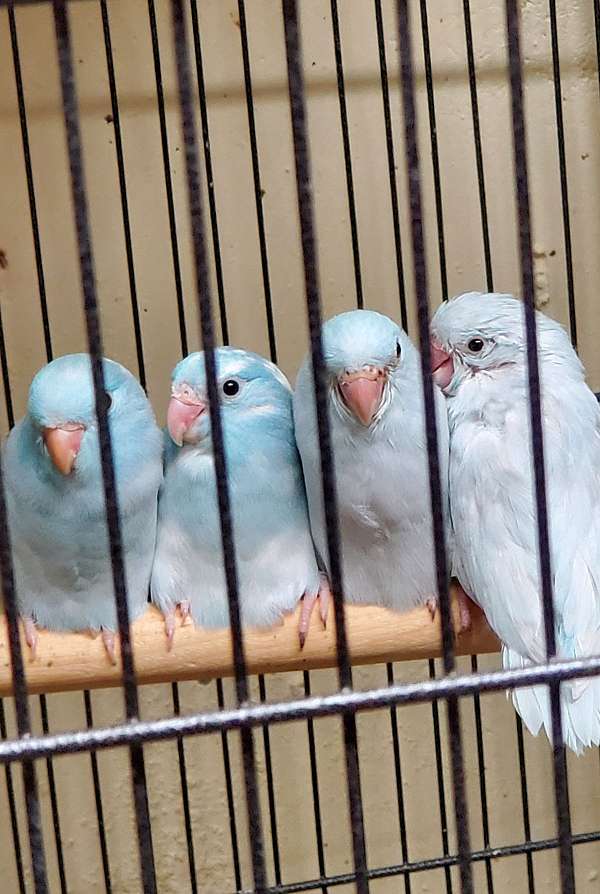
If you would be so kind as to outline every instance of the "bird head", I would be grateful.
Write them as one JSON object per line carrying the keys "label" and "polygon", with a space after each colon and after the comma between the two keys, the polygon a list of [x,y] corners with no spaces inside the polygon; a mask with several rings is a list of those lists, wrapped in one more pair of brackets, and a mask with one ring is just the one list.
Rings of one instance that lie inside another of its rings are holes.
{"label": "bird head", "polygon": [[[28,416],[39,433],[39,446],[44,456],[61,475],[67,476],[91,466],[99,468],[98,426],[90,356],[82,353],[62,356],[54,360],[38,372],[31,383],[28,401]],[[115,428],[124,421],[126,430],[130,423],[134,427],[137,414],[142,411],[154,419],[142,388],[133,376],[118,363],[105,359],[103,363],[105,390],[101,397],[107,411],[113,446],[115,442]]]}
{"label": "bird head", "polygon": [[391,402],[394,380],[401,370],[405,355],[410,345],[408,338],[398,325],[386,316],[372,311],[356,310],[337,315],[324,324],[322,332],[324,357],[329,379],[330,398],[334,406],[343,418],[365,428],[371,428],[382,418]]}
{"label": "bird head", "polygon": [[[255,424],[266,427],[275,422],[280,425],[283,419],[291,428],[291,387],[282,372],[274,364],[254,353],[230,347],[221,347],[214,350],[223,429],[226,434],[234,435],[243,428],[245,436]],[[175,367],[172,376],[171,395],[167,415],[167,426],[171,438],[176,445],[192,444],[198,446],[209,441],[210,423],[204,352],[196,352],[188,356]]]}
{"label": "bird head", "polygon": [[[439,307],[431,322],[431,340],[432,368],[434,380],[447,396],[454,396],[463,383],[476,377],[496,376],[511,368],[519,367],[519,371],[525,371],[527,345],[522,302],[510,295],[477,293],[473,292],[455,297]],[[538,346],[541,356],[552,354],[557,360],[561,357],[571,361],[573,353],[566,334],[560,325],[543,314],[536,312]]]}

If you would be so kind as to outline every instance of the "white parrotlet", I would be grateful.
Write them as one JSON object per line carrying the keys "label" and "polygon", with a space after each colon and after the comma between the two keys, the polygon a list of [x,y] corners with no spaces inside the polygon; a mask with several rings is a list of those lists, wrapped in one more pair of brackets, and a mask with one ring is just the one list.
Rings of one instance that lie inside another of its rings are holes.
{"label": "white parrotlet", "polygon": [[[114,635],[117,623],[101,467],[98,432],[90,358],[86,353],[59,357],[38,372],[31,383],[26,414],[11,431],[4,446],[3,461],[9,525],[12,542],[18,606],[25,623],[27,641],[35,656],[38,626],[58,630],[101,630],[109,656],[114,660]],[[105,395],[112,446],[130,617],[133,621],[147,606],[156,530],[157,496],[162,476],[162,436],[145,393],[131,373],[114,361],[104,359]]]}
{"label": "white parrotlet", "polygon": [[[243,625],[260,628],[280,623],[284,614],[292,612],[305,593],[313,602],[319,590],[320,579],[310,532],[302,471],[294,438],[291,387],[282,372],[272,363],[251,352],[223,346],[215,354],[239,585],[240,608]],[[152,599],[165,615],[169,646],[173,638],[175,609],[179,606],[184,616],[189,613],[198,624],[212,628],[228,627],[230,619],[222,549],[213,449],[203,353],[190,354],[174,369],[167,421],[171,445],[168,449],[164,483],[160,494],[157,545],[152,581]]]}
{"label": "white parrotlet", "polygon": [[[437,591],[422,385],[419,354],[404,331],[388,317],[372,311],[358,310],[338,315],[323,324],[322,337],[328,384],[328,401],[340,526],[344,594],[347,602],[379,604],[402,612],[425,602],[435,613]],[[299,373],[294,398],[295,429],[306,481],[313,537],[323,567],[329,571],[311,360],[307,357]],[[436,387],[435,394],[444,516],[447,520],[448,430],[444,398]],[[462,626],[469,626],[467,604],[462,605]]]}
{"label": "white parrotlet", "polygon": [[[447,397],[450,433],[450,503],[454,530],[456,574],[468,594],[479,603],[503,645],[503,661],[505,668],[522,668],[546,658],[530,433],[526,335],[522,303],[510,295],[465,293],[439,308],[431,324],[434,376]],[[563,659],[600,655],[600,407],[584,379],[584,370],[561,325],[536,312],[557,653]],[[600,678],[588,678],[561,684],[562,727],[566,744],[576,752],[600,742]],[[512,690],[513,704],[533,735],[543,727],[551,738],[551,719],[548,688],[540,686]]]}

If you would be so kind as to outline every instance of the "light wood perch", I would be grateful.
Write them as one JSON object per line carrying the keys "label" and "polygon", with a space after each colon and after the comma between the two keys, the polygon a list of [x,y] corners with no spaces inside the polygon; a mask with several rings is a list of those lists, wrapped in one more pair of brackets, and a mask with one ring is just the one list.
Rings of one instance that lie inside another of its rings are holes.
{"label": "light wood perch", "polygon": [[[234,675],[230,631],[210,631],[187,624],[176,628],[173,650],[167,652],[163,618],[155,608],[150,607],[143,617],[132,625],[134,654],[138,683],[151,683],[190,680],[206,680]],[[438,657],[441,653],[441,629],[439,612],[433,622],[427,607],[419,608],[402,615],[379,607],[350,605],[346,608],[348,644],[353,665]],[[40,630],[36,659],[32,662],[23,635],[21,639],[25,662],[28,691],[34,693],[114,687],[121,685],[121,670],[119,650],[117,645],[117,664],[111,666],[100,637],[93,638],[86,633],[64,634]],[[323,629],[317,610],[313,613],[310,630],[304,649],[300,651],[297,631],[299,609],[280,626],[264,631],[250,630],[244,635],[248,673],[292,671],[336,666],[335,627],[331,610],[327,630]],[[499,650],[499,644],[480,611],[473,606],[471,629],[455,639],[455,654],[489,653]],[[0,624],[0,696],[12,695],[12,679],[6,622],[2,617]],[[453,594],[453,614],[455,626],[457,622],[456,603]]]}

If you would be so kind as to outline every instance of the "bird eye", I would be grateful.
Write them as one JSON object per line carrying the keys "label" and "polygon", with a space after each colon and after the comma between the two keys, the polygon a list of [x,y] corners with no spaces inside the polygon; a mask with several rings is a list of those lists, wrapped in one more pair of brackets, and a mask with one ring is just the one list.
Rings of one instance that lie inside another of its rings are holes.
{"label": "bird eye", "polygon": [[223,393],[228,397],[233,397],[239,392],[240,388],[239,382],[233,379],[225,381],[222,386]]}
{"label": "bird eye", "polygon": [[401,346],[399,341],[397,341],[396,346],[396,355],[397,359],[399,359],[401,355]]}
{"label": "bird eye", "polygon": [[480,338],[475,338],[470,340],[467,346],[470,352],[475,353],[480,353],[484,346],[484,341]]}
{"label": "bird eye", "polygon": [[105,413],[108,413],[112,405],[112,398],[110,394],[105,391],[100,397],[99,403],[104,407]]}

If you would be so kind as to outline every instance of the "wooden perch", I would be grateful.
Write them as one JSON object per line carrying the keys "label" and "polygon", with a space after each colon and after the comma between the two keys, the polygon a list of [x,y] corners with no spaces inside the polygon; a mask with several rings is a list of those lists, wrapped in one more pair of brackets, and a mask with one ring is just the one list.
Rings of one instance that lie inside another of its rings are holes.
{"label": "wooden perch", "polygon": [[[177,626],[172,652],[167,652],[163,618],[153,606],[131,626],[138,683],[154,683],[189,680],[206,680],[233,675],[231,640],[229,630],[209,631],[193,626],[189,620],[185,626]],[[439,611],[434,622],[425,606],[401,615],[380,607],[351,605],[346,607],[348,645],[353,665],[438,657],[441,653],[441,629]],[[121,685],[121,671],[119,651],[117,646],[117,665],[111,665],[101,639],[84,633],[61,634],[40,629],[36,660],[32,661],[23,636],[21,640],[25,662],[28,691],[34,693],[114,687]],[[268,673],[336,666],[335,629],[332,610],[326,631],[315,610],[304,649],[300,650],[298,640],[298,610],[280,626],[264,631],[250,630],[244,635],[248,673]],[[455,642],[456,655],[497,652],[499,644],[479,609],[473,606],[471,630],[458,636]],[[0,621],[0,696],[12,695],[12,680],[6,621]],[[453,594],[453,619],[457,625],[456,603]]]}

